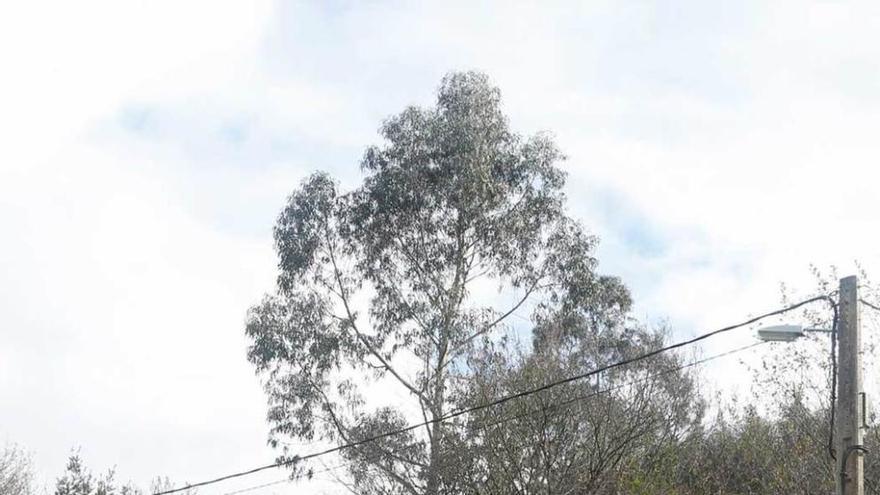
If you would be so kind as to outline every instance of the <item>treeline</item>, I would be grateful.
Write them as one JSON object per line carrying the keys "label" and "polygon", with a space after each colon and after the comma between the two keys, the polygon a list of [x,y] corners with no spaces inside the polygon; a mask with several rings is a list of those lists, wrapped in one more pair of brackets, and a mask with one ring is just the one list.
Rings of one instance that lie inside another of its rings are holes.
{"label": "treeline", "polygon": [[[729,495],[794,493],[811,494],[834,493],[835,465],[828,452],[829,410],[809,406],[802,387],[789,387],[774,404],[777,413],[769,417],[753,406],[734,402],[714,408],[695,386],[695,374],[670,374],[668,379],[643,381],[639,386],[616,388],[625,377],[607,377],[599,382],[541,394],[473,417],[445,433],[456,437],[453,450],[443,458],[445,493],[502,494],[534,494]],[[130,483],[118,483],[112,471],[97,476],[87,468],[76,452],[48,492],[57,495],[141,495],[174,487],[168,479],[157,479],[148,487],[138,488]],[[474,393],[487,396],[541,383],[549,364],[522,361],[513,368],[502,366],[497,357],[490,359],[473,388]],[[359,493],[384,493],[401,493],[383,478],[381,466],[388,466],[395,454],[386,442],[348,450],[349,470],[361,487]],[[0,456],[0,495],[37,495],[33,470],[28,456],[20,447],[6,446]],[[866,493],[880,493],[880,462],[877,455],[865,456]],[[880,448],[877,429],[870,429],[864,442],[871,453]],[[664,365],[674,365],[677,359],[669,358]]]}
{"label": "treeline", "polygon": [[[673,354],[587,382],[562,386],[469,415],[466,420],[450,422],[442,431],[446,441],[439,461],[441,494],[550,494],[645,495],[771,495],[783,493],[824,494],[835,492],[836,464],[829,452],[830,415],[827,386],[786,381],[789,374],[768,364],[778,357],[771,352],[754,372],[752,396],[722,401],[703,394],[698,372],[683,367],[694,361]],[[554,342],[551,356],[541,352],[510,356],[488,351],[470,361],[472,377],[460,390],[462,404],[479,404],[596,366],[597,357],[580,355],[582,342],[562,353]],[[348,474],[340,474],[340,481],[357,483],[357,493],[414,493],[400,487],[413,482],[393,479],[391,473],[407,473],[402,466],[418,462],[417,435],[384,439],[345,451]],[[625,359],[662,345],[662,335],[627,335],[619,341],[595,342],[590,349],[617,347],[606,360]],[[865,460],[867,494],[880,490],[880,461],[871,454]],[[827,342],[815,341],[795,351],[818,361],[827,360]],[[871,452],[880,447],[876,429],[867,431],[864,444]],[[355,443],[369,435],[352,434],[346,439]],[[371,435],[381,434],[387,427],[369,430]],[[632,341],[645,341],[645,346],[632,346]],[[744,368],[745,364],[731,363],[733,367]],[[420,472],[410,471],[416,481]],[[786,352],[781,344],[776,353]]]}
{"label": "treeline", "polygon": [[[62,495],[146,495],[174,488],[172,481],[166,477],[155,477],[148,487],[140,487],[131,482],[120,482],[116,477],[115,469],[111,468],[102,475],[92,471],[84,462],[79,451],[72,452],[61,475],[56,478],[53,485],[49,487],[39,487],[36,481],[36,476],[31,456],[27,451],[18,445],[6,444],[0,454],[0,495],[43,495],[47,494]],[[194,490],[183,491],[183,495],[196,495]]]}

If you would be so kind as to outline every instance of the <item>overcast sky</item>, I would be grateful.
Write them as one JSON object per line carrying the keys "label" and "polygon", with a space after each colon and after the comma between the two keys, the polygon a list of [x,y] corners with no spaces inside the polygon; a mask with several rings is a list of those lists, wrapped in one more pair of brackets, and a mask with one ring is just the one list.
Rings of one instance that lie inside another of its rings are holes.
{"label": "overcast sky", "polygon": [[[80,445],[87,464],[98,471],[116,464],[119,478],[145,485],[155,474],[190,482],[270,462],[275,454],[266,446],[265,399],[246,357],[243,323],[247,308],[273,287],[275,263],[270,230],[286,195],[312,170],[328,170],[348,186],[357,183],[359,158],[383,118],[410,104],[430,105],[441,77],[450,70],[481,69],[501,88],[512,126],[523,133],[552,130],[565,153],[571,213],[601,237],[601,271],[622,276],[636,296],[636,316],[652,321],[670,320],[678,337],[696,334],[778,306],[781,281],[806,293],[812,289],[808,266],[836,264],[848,275],[858,259],[869,272],[880,263],[880,234],[877,160],[880,147],[880,4],[874,1],[618,1],[513,3],[441,2],[418,7],[409,2],[112,1],[4,2],[0,8],[0,437],[32,450],[41,482],[49,483],[62,472],[69,449]],[[208,495],[284,477],[277,472],[201,490]],[[254,493],[323,493],[321,482],[274,486]],[[706,353],[751,341],[746,332],[708,345]],[[713,371],[728,377],[741,370],[733,359]]]}

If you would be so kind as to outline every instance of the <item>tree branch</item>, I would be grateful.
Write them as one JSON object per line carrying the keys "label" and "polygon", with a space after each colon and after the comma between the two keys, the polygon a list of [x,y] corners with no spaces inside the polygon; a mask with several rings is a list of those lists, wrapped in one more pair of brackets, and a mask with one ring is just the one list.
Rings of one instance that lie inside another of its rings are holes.
{"label": "tree branch", "polygon": [[339,287],[339,296],[341,300],[347,316],[347,321],[358,339],[365,347],[382,365],[400,383],[412,393],[419,397],[422,396],[421,392],[412,385],[398,373],[382,355],[370,344],[368,340],[358,329],[349,304],[348,298],[336,260],[329,237],[329,233],[325,231],[326,240],[328,244],[328,253],[332,264],[336,282]]}
{"label": "tree branch", "polygon": [[[529,288],[519,301],[507,311],[480,330],[467,337],[453,348],[449,353],[450,358],[453,359],[469,344],[474,340],[482,335],[484,335],[493,329],[497,325],[507,318],[522,306],[525,302],[534,292],[542,278],[538,278]],[[445,366],[449,363],[444,363],[444,368]]]}

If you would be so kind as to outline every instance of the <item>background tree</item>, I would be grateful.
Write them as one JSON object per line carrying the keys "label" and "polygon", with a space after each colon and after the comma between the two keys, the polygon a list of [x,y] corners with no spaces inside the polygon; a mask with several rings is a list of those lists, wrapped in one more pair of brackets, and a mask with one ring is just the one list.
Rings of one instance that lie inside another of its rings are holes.
{"label": "background tree", "polygon": [[131,486],[125,486],[119,489],[116,485],[114,469],[110,469],[104,476],[96,476],[84,465],[78,451],[70,455],[64,474],[56,480],[55,495],[114,495],[118,494],[127,495],[136,492]]}
{"label": "background tree", "polygon": [[[468,438],[477,444],[471,457],[483,468],[476,493],[507,494],[568,493],[572,494],[635,493],[658,493],[656,486],[647,486],[646,479],[666,464],[680,442],[701,421],[702,405],[693,378],[681,369],[681,356],[668,353],[602,374],[598,379],[577,381],[504,405],[500,410],[484,411],[472,417]],[[485,352],[471,362],[476,375],[469,387],[477,396],[477,402],[539,386],[564,376],[571,376],[649,352],[663,346],[664,334],[639,327],[639,325],[607,328],[598,333],[581,331],[561,332],[559,326],[537,327],[534,352],[511,355],[503,351]]]}
{"label": "background tree", "polygon": [[[152,494],[167,491],[178,487],[179,485],[174,483],[171,479],[166,476],[161,476],[153,479],[150,484],[149,490],[149,494]],[[198,493],[198,489],[191,488],[178,493],[182,495],[195,495]]]}
{"label": "background tree", "polygon": [[7,444],[0,455],[0,495],[30,495],[34,493],[33,480],[34,477],[33,472],[32,462],[29,454],[16,445]]}
{"label": "background tree", "polygon": [[[677,476],[680,493],[697,495],[708,493],[719,494],[834,493],[837,465],[828,452],[830,421],[830,348],[827,334],[813,334],[795,343],[770,344],[759,365],[753,368],[753,390],[746,408],[735,402],[721,409],[714,420],[707,423],[701,435],[681,445],[682,467]],[[866,388],[876,387],[878,374],[876,316],[871,308],[863,307],[863,361]],[[874,453],[880,449],[877,430],[872,428],[865,433],[865,445],[872,453],[865,457],[866,493],[880,493],[880,462]],[[821,306],[807,307],[798,315],[787,315],[786,321],[799,320],[812,327],[831,328],[831,312]],[[834,268],[824,271],[811,267],[816,283],[810,294],[829,294],[837,289],[839,276]],[[878,302],[866,273],[861,272],[862,298],[872,302]],[[803,294],[795,294],[784,288],[783,302],[788,303],[805,298]],[[869,424],[876,422],[876,415],[871,415]]]}
{"label": "background tree", "polygon": [[[144,491],[130,483],[118,484],[115,478],[115,470],[110,468],[104,476],[96,475],[85,465],[78,451],[74,451],[70,455],[63,475],[56,480],[54,495],[143,495]],[[150,494],[173,489],[177,486],[167,477],[155,477],[151,483],[149,489]],[[195,495],[198,490],[191,489],[182,491],[182,495]],[[4,491],[0,494],[5,495]]]}
{"label": "background tree", "polygon": [[[249,311],[246,333],[252,341],[247,356],[264,378],[269,402],[270,442],[277,446],[283,438],[351,442],[398,428],[413,419],[437,420],[471,397],[456,393],[454,384],[473,376],[465,358],[492,340],[497,331],[512,329],[508,318],[532,301],[536,308],[532,318],[588,333],[618,325],[631,302],[627,291],[616,278],[596,275],[595,239],[564,213],[564,173],[556,166],[563,157],[547,134],[524,138],[510,131],[500,106],[500,93],[481,73],[452,73],[442,80],[435,108],[408,108],[381,125],[384,146],[368,148],[361,165],[366,175],[360,187],[344,194],[327,174],[313,174],[292,194],[274,229],[280,272],[277,292]],[[464,465],[453,465],[465,426],[460,422],[434,425],[345,451],[356,492],[430,494],[460,492]],[[396,386],[411,402],[382,403],[362,393],[368,380]]]}

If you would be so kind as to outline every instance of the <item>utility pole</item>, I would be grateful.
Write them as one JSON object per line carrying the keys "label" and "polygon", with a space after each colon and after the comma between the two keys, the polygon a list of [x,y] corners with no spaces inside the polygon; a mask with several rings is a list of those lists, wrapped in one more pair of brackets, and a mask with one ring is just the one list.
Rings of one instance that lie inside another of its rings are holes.
{"label": "utility pole", "polygon": [[858,280],[855,275],[840,279],[839,303],[838,348],[838,373],[837,377],[838,389],[836,432],[838,441],[837,455],[838,469],[838,495],[864,495],[863,434],[862,427],[864,423],[863,412],[863,402],[861,350],[861,324],[859,312]]}

